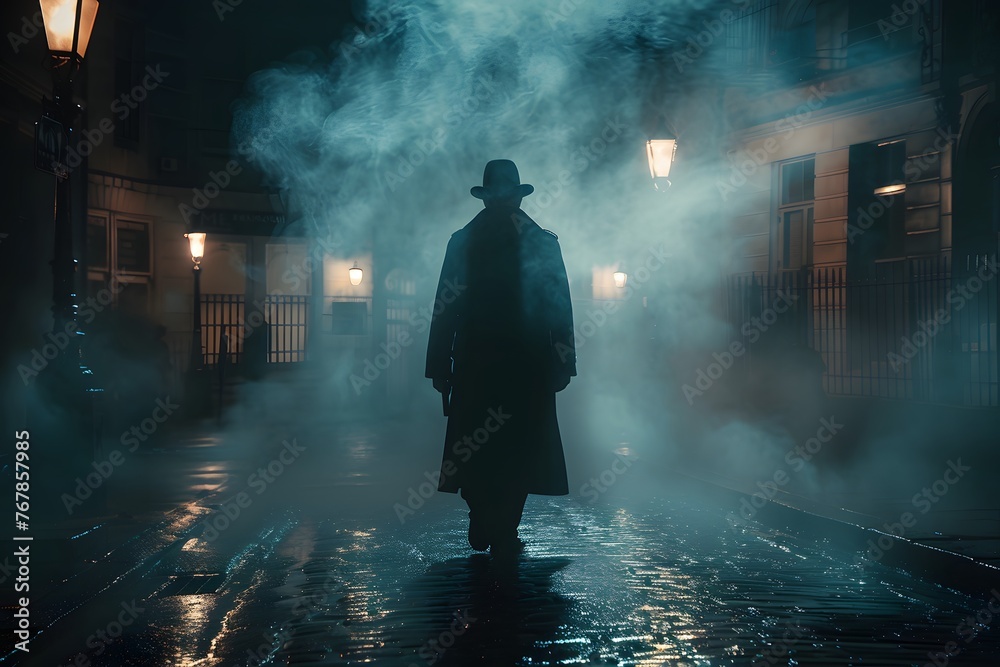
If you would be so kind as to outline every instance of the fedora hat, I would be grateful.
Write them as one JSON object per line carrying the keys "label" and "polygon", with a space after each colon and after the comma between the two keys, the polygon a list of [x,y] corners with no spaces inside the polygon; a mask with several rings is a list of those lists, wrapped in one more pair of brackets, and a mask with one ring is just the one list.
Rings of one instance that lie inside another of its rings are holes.
{"label": "fedora hat", "polygon": [[521,198],[531,194],[535,189],[529,184],[521,184],[517,168],[513,161],[504,159],[489,161],[484,169],[483,186],[473,186],[470,191],[472,196],[479,199],[512,197]]}

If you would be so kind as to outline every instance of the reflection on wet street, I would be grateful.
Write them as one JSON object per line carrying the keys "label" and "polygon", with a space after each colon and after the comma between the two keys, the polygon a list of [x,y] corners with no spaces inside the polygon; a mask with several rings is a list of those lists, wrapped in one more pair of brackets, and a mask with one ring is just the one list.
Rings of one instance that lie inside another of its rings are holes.
{"label": "reflection on wet street", "polygon": [[[464,512],[450,512],[436,525],[361,530],[320,523],[315,534],[315,548],[295,593],[313,607],[288,623],[291,640],[275,654],[278,664],[395,664],[516,665],[564,664],[691,665],[755,664],[890,665],[922,664],[949,641],[962,641],[955,633],[956,624],[986,603],[967,597],[890,570],[867,574],[843,555],[797,541],[793,536],[764,532],[735,536],[720,517],[678,501],[654,500],[637,506],[583,505],[562,499],[534,499],[530,521],[522,532],[530,547],[516,563],[498,562],[483,555],[454,555],[464,536]],[[1000,642],[987,631],[966,649],[968,665],[1000,652]]]}
{"label": "reflection on wet street", "polygon": [[[521,556],[503,560],[472,552],[466,542],[467,516],[459,497],[436,494],[400,520],[395,506],[424,481],[416,462],[400,459],[392,472],[375,472],[380,448],[368,437],[345,434],[340,448],[306,449],[313,461],[274,479],[268,490],[223,523],[219,517],[234,509],[227,496],[191,505],[161,527],[175,542],[138,566],[132,579],[91,598],[76,600],[74,618],[52,626],[54,664],[115,665],[235,666],[278,665],[544,665],[567,664],[667,665],[925,665],[951,641],[961,650],[950,664],[985,665],[1000,653],[1000,634],[981,613],[981,627],[959,625],[985,608],[992,592],[970,597],[877,564],[858,565],[851,553],[757,525],[733,529],[725,519],[728,510],[674,491],[646,466],[633,466],[629,480],[600,496],[530,497],[520,533],[528,545]],[[134,600],[138,609],[108,642],[92,635],[114,621],[122,603]],[[229,494],[247,488],[236,482]]]}

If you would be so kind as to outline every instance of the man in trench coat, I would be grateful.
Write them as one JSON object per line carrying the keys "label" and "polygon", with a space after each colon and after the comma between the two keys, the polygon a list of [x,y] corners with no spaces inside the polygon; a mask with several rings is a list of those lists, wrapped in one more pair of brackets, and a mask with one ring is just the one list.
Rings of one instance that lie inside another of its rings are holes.
{"label": "man in trench coat", "polygon": [[442,395],[449,419],[438,490],[462,495],[470,510],[469,543],[476,551],[491,548],[494,553],[517,551],[522,545],[516,535],[527,494],[567,495],[568,488],[563,450],[556,415],[555,393],[565,388],[576,371],[572,309],[565,267],[556,235],[541,228],[519,208],[523,197],[533,193],[533,186],[521,184],[516,166],[509,160],[493,160],[486,165],[482,187],[473,187],[470,194],[484,201],[485,209],[449,240],[435,301],[427,354],[426,375]]}

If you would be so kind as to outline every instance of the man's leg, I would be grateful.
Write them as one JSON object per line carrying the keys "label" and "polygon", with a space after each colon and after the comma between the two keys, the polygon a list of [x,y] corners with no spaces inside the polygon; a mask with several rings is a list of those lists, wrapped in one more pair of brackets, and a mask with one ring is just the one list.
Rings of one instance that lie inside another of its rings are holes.
{"label": "man's leg", "polygon": [[497,509],[497,518],[495,531],[491,536],[490,543],[494,548],[505,549],[520,546],[517,530],[522,517],[527,496],[527,492],[515,487],[508,487],[497,492],[495,498]]}
{"label": "man's leg", "polygon": [[491,506],[492,500],[490,493],[485,493],[483,489],[464,487],[461,490],[461,495],[469,507],[469,523],[468,539],[471,547],[478,551],[484,551],[489,548],[492,518]]}

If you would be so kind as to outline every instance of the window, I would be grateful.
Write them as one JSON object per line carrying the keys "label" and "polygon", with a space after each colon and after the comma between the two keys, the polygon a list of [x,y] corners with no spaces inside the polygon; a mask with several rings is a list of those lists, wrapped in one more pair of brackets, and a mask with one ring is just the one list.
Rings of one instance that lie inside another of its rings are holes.
{"label": "window", "polygon": [[812,256],[814,205],[815,159],[809,158],[786,163],[779,165],[779,178],[778,209],[776,239],[775,268],[780,271],[789,270],[798,270],[812,265]]}
{"label": "window", "polygon": [[898,4],[892,0],[850,0],[848,11],[848,29],[845,35],[849,67],[860,66],[900,52],[914,46],[914,35],[913,24],[917,13],[900,11]]}
{"label": "window", "polygon": [[728,64],[744,71],[749,71],[779,68],[794,80],[805,80],[815,73],[816,57],[816,19],[814,2],[810,0],[754,0],[735,10],[733,20],[728,24],[726,33]]}
{"label": "window", "polygon": [[756,0],[735,11],[735,18],[727,25],[727,52],[729,65],[747,71],[766,68],[771,37],[773,33],[777,4],[776,0]]}
{"label": "window", "polygon": [[814,168],[815,162],[814,157],[810,159],[787,163],[781,166],[781,174],[782,178],[781,185],[781,206],[809,202],[811,206],[814,197]]}
{"label": "window", "polygon": [[846,289],[845,331],[850,367],[854,372],[869,373],[886,365],[886,352],[900,348],[900,332],[907,331],[907,318],[911,312],[905,307],[885,311],[885,303],[906,302],[908,290],[903,258],[905,247],[905,192],[901,178],[906,158],[906,141],[895,140],[851,145],[849,150],[848,173],[847,279],[854,284],[866,283],[863,287]]}
{"label": "window", "polygon": [[232,103],[242,94],[243,82],[239,80],[205,77],[203,81],[203,88],[207,93],[201,98],[199,107],[203,153],[219,155],[227,155],[230,150],[230,134],[232,118]]}
{"label": "window", "polygon": [[86,254],[87,276],[87,294],[104,306],[108,305],[138,314],[149,313],[150,307],[152,260],[151,237],[151,225],[149,221],[100,210],[89,210],[87,216],[87,239]]}
{"label": "window", "polygon": [[905,232],[905,185],[903,178],[906,155],[906,141],[900,140],[891,142],[880,143],[874,147],[872,168],[874,176],[872,195],[880,202],[874,210],[886,209],[882,215],[874,217],[874,227],[879,242],[876,249],[876,259],[881,260],[898,258],[904,256]]}
{"label": "window", "polygon": [[876,263],[905,257],[906,229],[906,185],[903,179],[907,156],[906,143],[903,139],[873,143],[855,144],[850,147],[848,182],[848,239],[847,256],[848,272],[855,277],[874,275]]}
{"label": "window", "polygon": [[349,335],[358,336],[367,334],[368,305],[366,301],[353,302],[349,301],[338,302],[334,301],[331,305],[331,332],[336,335]]}
{"label": "window", "polygon": [[874,149],[873,160],[875,183],[874,195],[893,194],[905,192],[906,187],[903,181],[904,169],[906,158],[906,144],[904,140],[879,143]]}
{"label": "window", "polygon": [[150,275],[151,271],[151,257],[150,224],[146,222],[116,218],[114,251],[115,265],[116,272],[122,273]]}
{"label": "window", "polygon": [[773,37],[770,52],[770,64],[775,67],[780,67],[788,71],[798,81],[809,79],[815,74],[817,50],[816,45],[816,16],[814,2],[810,0],[801,0],[782,3],[779,28]]}

